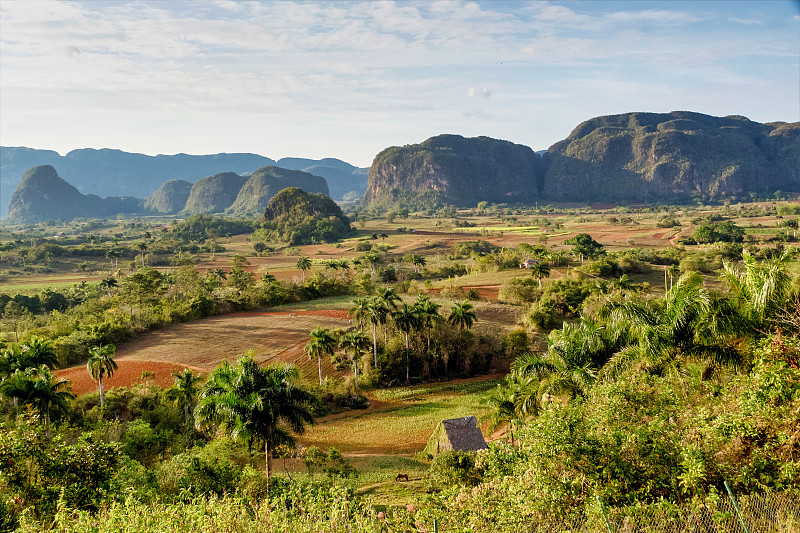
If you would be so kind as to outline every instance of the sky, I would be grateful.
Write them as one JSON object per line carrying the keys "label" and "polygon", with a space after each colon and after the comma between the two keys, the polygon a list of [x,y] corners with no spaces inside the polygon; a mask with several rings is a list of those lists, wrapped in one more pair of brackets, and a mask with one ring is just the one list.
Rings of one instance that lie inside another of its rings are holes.
{"label": "sky", "polygon": [[579,123],[595,116],[637,111],[664,112],[686,110],[716,115],[742,115],[759,122],[800,121],[800,1],[568,1],[549,1],[277,2],[213,0],[173,1],[71,1],[1,0],[0,5],[0,144],[66,151],[81,148],[112,148],[149,154],[251,152],[270,157],[336,157],[359,166],[369,166],[375,155],[387,146],[413,144],[442,133],[500,138],[542,150],[567,136]]}

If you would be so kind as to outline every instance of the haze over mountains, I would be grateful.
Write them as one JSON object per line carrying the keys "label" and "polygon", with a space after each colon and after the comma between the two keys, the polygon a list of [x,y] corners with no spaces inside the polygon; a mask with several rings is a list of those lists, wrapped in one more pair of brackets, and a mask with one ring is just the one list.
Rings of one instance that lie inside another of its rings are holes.
{"label": "haze over mountains", "polygon": [[[214,156],[146,156],[111,150],[77,150],[62,158],[53,152],[18,148],[3,148],[3,180],[32,162],[56,158],[54,165],[31,170],[12,197],[9,220],[39,220],[65,217],[65,208],[55,203],[72,201],[78,216],[112,216],[123,211],[158,214],[224,212],[240,215],[262,213],[271,198],[284,187],[298,187],[308,192],[322,192],[337,200],[361,198],[361,205],[385,207],[401,204],[416,206],[446,203],[458,206],[472,206],[481,201],[513,204],[552,201],[623,203],[639,202],[682,203],[697,200],[746,199],[749,193],[800,192],[800,123],[757,123],[740,116],[717,117],[696,113],[679,111],[668,113],[630,113],[593,118],[578,125],[569,136],[540,154],[523,145],[486,137],[466,138],[456,135],[438,135],[418,144],[386,148],[376,156],[368,173],[337,159],[284,158],[276,162],[253,154],[218,154]],[[103,199],[93,195],[83,196],[57,165],[64,163],[71,172],[84,172],[77,184],[123,196]],[[141,200],[125,195],[129,190],[156,190],[153,195]],[[157,181],[152,176],[170,171],[173,179]],[[264,161],[269,163],[255,169],[230,171]],[[61,192],[57,195],[49,194],[47,187]],[[202,178],[191,173],[203,168]]]}
{"label": "haze over mountains", "polygon": [[74,150],[63,156],[54,151],[20,147],[0,147],[0,217],[6,216],[8,203],[26,171],[36,166],[50,165],[56,169],[59,176],[83,193],[101,196],[132,196],[138,198],[148,198],[168,180],[181,180],[192,183],[202,178],[219,173],[230,172],[242,175],[251,173],[262,167],[273,165],[293,170],[302,170],[326,178],[332,199],[341,199],[348,195],[358,198],[362,195],[366,185],[368,169],[361,169],[338,159],[328,158],[319,160],[298,158],[285,158],[277,161],[260,155],[246,153],[202,155],[190,155],[184,154],[151,156],[111,149],[84,149]]}

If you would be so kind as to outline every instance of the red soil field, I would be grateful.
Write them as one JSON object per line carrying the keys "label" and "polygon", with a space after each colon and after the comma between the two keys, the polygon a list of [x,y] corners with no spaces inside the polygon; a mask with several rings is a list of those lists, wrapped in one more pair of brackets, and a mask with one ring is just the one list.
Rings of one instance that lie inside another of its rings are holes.
{"label": "red soil field", "polygon": [[[190,368],[197,373],[201,370],[195,367],[166,362],[152,361],[119,360],[117,369],[111,378],[104,378],[104,391],[115,387],[128,386],[142,381],[141,376],[143,371],[149,371],[155,373],[155,378],[148,378],[148,383],[154,383],[164,388],[172,387],[174,380],[172,372],[182,372],[184,368]],[[72,383],[72,392],[77,395],[81,395],[93,392],[98,389],[98,383],[90,377],[85,365],[60,370],[56,372],[59,377],[69,379]]]}

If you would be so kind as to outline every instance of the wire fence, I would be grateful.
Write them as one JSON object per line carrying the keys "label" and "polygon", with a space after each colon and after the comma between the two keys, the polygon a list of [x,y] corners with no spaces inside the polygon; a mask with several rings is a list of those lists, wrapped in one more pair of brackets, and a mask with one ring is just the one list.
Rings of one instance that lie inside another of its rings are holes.
{"label": "wire fence", "polygon": [[[515,521],[491,524],[472,524],[472,531],[551,533],[800,533],[800,492],[784,492],[740,496],[724,494],[694,506],[658,505],[615,508],[604,508],[601,503],[596,512],[589,512],[572,520],[538,520],[534,522]],[[445,533],[454,525],[439,522],[435,531]],[[456,526],[453,530],[464,530]]]}

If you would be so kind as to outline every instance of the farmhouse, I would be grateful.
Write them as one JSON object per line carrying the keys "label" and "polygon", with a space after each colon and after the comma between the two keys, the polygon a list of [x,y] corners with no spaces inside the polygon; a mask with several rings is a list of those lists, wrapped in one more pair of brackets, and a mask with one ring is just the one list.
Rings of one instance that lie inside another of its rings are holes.
{"label": "farmhouse", "polygon": [[539,259],[527,259],[522,263],[520,264],[520,268],[522,268],[526,269],[531,267],[541,262]]}
{"label": "farmhouse", "polygon": [[451,450],[456,451],[469,451],[482,450],[488,448],[481,431],[477,426],[477,420],[474,415],[460,418],[443,420],[434,431],[428,442],[424,451],[432,457],[442,452]]}

